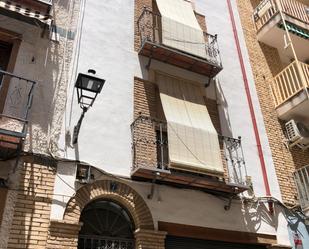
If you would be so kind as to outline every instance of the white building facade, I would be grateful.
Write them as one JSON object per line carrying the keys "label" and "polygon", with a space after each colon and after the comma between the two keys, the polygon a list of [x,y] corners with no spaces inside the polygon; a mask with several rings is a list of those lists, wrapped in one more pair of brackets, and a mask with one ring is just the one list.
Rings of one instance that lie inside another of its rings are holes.
{"label": "white building facade", "polygon": [[[3,15],[0,28],[20,35],[20,43],[11,73],[35,81],[32,104],[28,117],[27,133],[22,150],[12,157],[3,159],[1,172],[6,191],[1,226],[1,248],[141,248],[145,249],[162,248],[292,248],[282,198],[253,75],[237,4],[234,0],[223,1],[197,0],[193,2],[182,0],[108,0],[102,1],[62,0],[51,3],[48,11],[52,23],[45,23],[38,27],[34,24],[19,20],[7,13]],[[105,80],[103,88],[87,111],[80,126],[77,142],[73,142],[74,130],[83,111],[77,97],[75,85],[79,72]],[[6,99],[3,114],[10,114],[10,98]],[[7,96],[11,96],[16,88],[9,86]],[[88,73],[89,68],[96,71],[95,75]],[[172,81],[175,88],[169,87]]]}

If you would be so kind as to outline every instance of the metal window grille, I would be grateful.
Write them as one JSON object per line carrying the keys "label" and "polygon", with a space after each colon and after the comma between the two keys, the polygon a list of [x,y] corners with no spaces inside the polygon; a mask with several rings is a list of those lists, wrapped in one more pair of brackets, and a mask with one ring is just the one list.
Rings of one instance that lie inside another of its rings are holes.
{"label": "metal window grille", "polygon": [[79,238],[79,243],[78,249],[133,249],[134,247],[134,241],[129,239],[116,238],[112,237],[104,237],[94,236],[80,235]]}
{"label": "metal window grille", "polygon": [[299,200],[300,204],[302,209],[305,209],[309,207],[309,165],[308,165],[294,172],[294,176],[297,188]]}

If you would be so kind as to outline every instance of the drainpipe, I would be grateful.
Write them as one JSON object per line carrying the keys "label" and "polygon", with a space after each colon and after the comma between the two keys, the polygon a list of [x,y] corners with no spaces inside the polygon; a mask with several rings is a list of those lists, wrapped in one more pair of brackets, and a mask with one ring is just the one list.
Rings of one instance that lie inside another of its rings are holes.
{"label": "drainpipe", "polygon": [[[260,137],[257,124],[256,117],[253,105],[253,103],[249,87],[246,70],[244,64],[241,48],[238,36],[236,25],[234,16],[231,3],[231,0],[227,0],[228,9],[233,30],[235,44],[237,49],[239,62],[240,63],[243,80],[247,99],[249,107],[251,119],[254,131],[257,147],[263,178],[265,188],[266,196],[269,197],[271,196],[270,188],[267,173],[264,156],[263,154]],[[273,210],[273,203],[269,203],[269,210],[272,214]]]}

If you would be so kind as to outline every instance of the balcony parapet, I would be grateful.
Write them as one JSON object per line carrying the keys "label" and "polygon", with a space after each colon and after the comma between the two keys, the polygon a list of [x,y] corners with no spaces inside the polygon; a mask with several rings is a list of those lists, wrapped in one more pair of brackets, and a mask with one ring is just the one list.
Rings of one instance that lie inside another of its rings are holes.
{"label": "balcony parapet", "polygon": [[[138,32],[140,37],[140,47],[138,53],[144,56],[156,59],[157,60],[201,74],[212,77],[219,73],[222,69],[222,65],[219,48],[217,40],[217,35],[212,35],[202,31],[199,31],[194,28],[164,17],[165,22],[169,22],[171,26],[173,25],[181,28],[183,35],[182,39],[172,37],[173,35],[169,38],[171,42],[178,44],[179,45],[173,46],[169,45],[164,42],[163,32],[162,23],[163,17],[159,14],[157,14],[145,8],[137,21]],[[201,32],[204,37],[204,41],[201,43],[192,42],[192,36],[197,32]],[[190,52],[198,49],[198,53]]]}
{"label": "balcony parapet", "polygon": [[131,174],[134,179],[146,179],[150,180],[155,178],[159,181],[167,183],[174,183],[199,188],[210,189],[216,191],[232,193],[237,193],[242,192],[248,189],[249,185],[245,162],[240,138],[233,138],[219,135],[219,140],[222,146],[222,158],[225,169],[224,179],[205,174],[197,174],[193,172],[176,170],[169,168],[168,149],[167,122],[144,116],[140,116],[131,124],[132,140],[132,146],[133,164]]}
{"label": "balcony parapet", "polygon": [[294,61],[273,78],[271,84],[271,88],[274,99],[275,104],[275,108],[277,108],[281,105],[295,96],[302,91],[306,90],[309,86],[309,65],[298,61]]}
{"label": "balcony parapet", "polygon": [[294,61],[273,78],[270,84],[272,94],[274,101],[275,108],[280,119],[287,121],[291,119],[303,120],[304,121],[308,119],[309,107],[309,65],[299,61]]}
{"label": "balcony parapet", "polygon": [[258,5],[254,11],[254,17],[256,28],[258,31],[272,19],[278,14],[281,8],[283,14],[291,21],[294,19],[296,25],[298,24],[301,26],[305,25],[309,25],[309,19],[308,10],[309,6],[295,0],[264,0]]}
{"label": "balcony parapet", "polygon": [[0,110],[0,159],[6,159],[13,156],[16,156],[16,154],[21,148],[23,142],[27,134],[28,114],[32,104],[33,91],[35,83],[35,81],[4,71],[0,70],[0,98],[5,101],[1,101]]}

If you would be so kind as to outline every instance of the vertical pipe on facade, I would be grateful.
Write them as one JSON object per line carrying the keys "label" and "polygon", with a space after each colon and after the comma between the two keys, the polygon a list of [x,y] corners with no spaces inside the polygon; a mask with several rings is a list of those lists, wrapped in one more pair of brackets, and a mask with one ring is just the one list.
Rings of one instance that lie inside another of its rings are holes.
{"label": "vertical pipe on facade", "polygon": [[[265,188],[266,196],[271,196],[270,188],[267,173],[264,156],[263,154],[260,137],[254,109],[248,81],[245,67],[240,44],[234,16],[232,7],[231,2],[231,0],[227,0],[228,9],[233,30],[235,44],[237,49],[238,54],[238,58],[240,63],[242,75],[245,88],[246,95],[248,103],[253,127],[258,151],[263,178]],[[273,209],[270,205],[270,211]]]}

